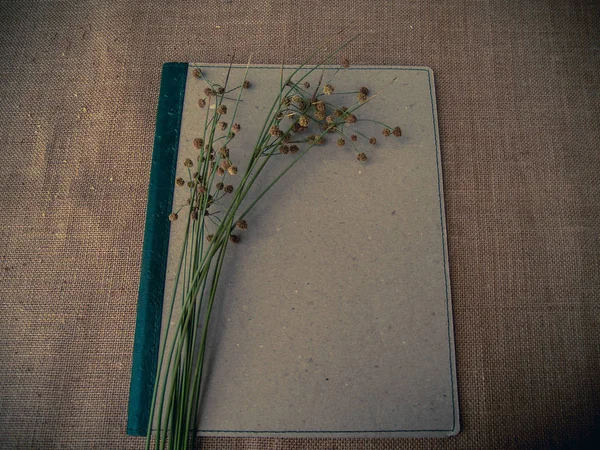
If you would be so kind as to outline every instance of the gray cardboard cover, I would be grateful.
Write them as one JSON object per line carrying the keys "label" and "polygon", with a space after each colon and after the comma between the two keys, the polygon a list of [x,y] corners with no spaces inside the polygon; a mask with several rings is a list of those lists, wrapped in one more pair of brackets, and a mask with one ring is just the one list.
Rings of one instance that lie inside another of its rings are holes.
{"label": "gray cardboard cover", "polygon": [[[359,121],[356,129],[378,139],[375,146],[359,143],[370,159],[365,165],[358,162],[350,146],[340,149],[330,137],[328,145],[313,148],[260,202],[247,218],[249,227],[239,245],[230,246],[217,303],[212,315],[199,432],[207,435],[389,437],[448,436],[459,431],[458,406],[442,180],[433,73],[425,67],[371,67],[327,68],[323,76],[340,92],[352,92],[365,85],[373,92],[385,90],[360,110],[359,115],[402,127],[402,138],[382,137],[380,124]],[[232,156],[242,168],[276,93],[280,80],[280,67],[252,65],[248,77],[253,87],[245,92],[237,117],[243,128],[230,146]],[[197,66],[213,81],[224,82],[227,65],[192,64],[188,73],[179,150],[178,174],[185,177],[182,159],[196,155],[191,141],[202,132],[204,111],[196,104],[207,84],[190,73]],[[168,303],[185,224],[175,222],[171,228],[166,297]],[[257,187],[257,193],[293,156],[278,156]],[[239,85],[246,66],[234,66],[229,86]],[[174,205],[182,205],[187,197],[186,189],[175,189]],[[308,78],[316,85],[320,72]],[[355,101],[352,93],[345,104]]]}

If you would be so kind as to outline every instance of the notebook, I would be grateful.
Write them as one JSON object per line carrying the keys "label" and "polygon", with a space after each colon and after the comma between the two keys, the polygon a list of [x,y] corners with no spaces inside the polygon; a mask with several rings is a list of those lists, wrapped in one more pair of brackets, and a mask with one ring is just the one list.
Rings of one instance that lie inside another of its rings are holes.
{"label": "notebook", "polygon": [[[339,99],[352,101],[359,87],[368,86],[371,92],[382,91],[359,114],[402,128],[402,137],[383,137],[381,124],[364,121],[357,128],[364,136],[355,144],[366,153],[369,161],[360,163],[350,146],[338,147],[334,138],[311,150],[265,195],[247,217],[249,226],[240,243],[228,248],[222,281],[211,320],[200,411],[199,435],[306,437],[444,437],[459,433],[459,415],[441,162],[433,72],[427,67],[356,66],[345,69],[330,66],[311,76],[310,83],[332,79]],[[184,224],[167,220],[170,213],[185,202],[186,192],[176,188],[176,178],[182,175],[184,159],[197,156],[193,143],[201,129],[206,111],[197,105],[207,84],[192,73],[197,67],[211,80],[225,79],[229,65],[168,63],[163,66],[150,179],[129,401],[128,434],[146,435],[160,344],[166,328],[164,306],[172,288]],[[251,84],[237,112],[242,129],[229,147],[243,159],[251,149],[280,84],[280,66],[250,65],[247,77]],[[258,191],[278,173],[292,155],[281,155],[257,182]],[[241,84],[247,65],[233,65],[230,75],[230,85]],[[375,136],[375,146],[365,140]]]}

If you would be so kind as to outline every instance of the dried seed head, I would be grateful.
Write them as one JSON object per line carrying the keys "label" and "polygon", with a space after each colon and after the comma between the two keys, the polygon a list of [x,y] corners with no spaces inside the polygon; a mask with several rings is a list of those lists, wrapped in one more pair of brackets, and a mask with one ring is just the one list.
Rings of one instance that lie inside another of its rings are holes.
{"label": "dried seed head", "polygon": [[320,111],[316,111],[315,114],[315,119],[321,121],[325,119],[325,113]]}
{"label": "dried seed head", "polygon": [[238,170],[237,166],[233,165],[227,169],[229,174],[232,175],[232,176],[237,174]]}
{"label": "dried seed head", "polygon": [[275,121],[280,122],[282,119],[283,121],[284,116],[283,112],[279,111],[281,112],[278,112],[275,118]]}
{"label": "dried seed head", "polygon": [[208,153],[212,153],[213,151],[212,147],[208,144],[205,147],[205,151]]}
{"label": "dried seed head", "polygon": [[323,88],[323,92],[325,95],[329,95],[333,94],[334,90],[334,88],[332,85],[328,84],[326,84]]}
{"label": "dried seed head", "polygon": [[198,211],[195,207],[190,214],[191,219],[194,220],[198,220]]}
{"label": "dried seed head", "polygon": [[335,117],[331,115],[330,115],[326,117],[326,120],[327,124],[331,124],[334,123],[335,119]]}
{"label": "dried seed head", "polygon": [[248,80],[244,80],[243,85],[242,85],[244,89],[246,89],[250,88],[251,84]]}
{"label": "dried seed head", "polygon": [[315,142],[317,145],[321,145],[325,144],[326,141],[324,137],[322,136],[318,136],[315,141]]}
{"label": "dried seed head", "polygon": [[300,95],[296,94],[292,96],[292,101],[296,103],[298,103],[302,102],[302,97]]}
{"label": "dried seed head", "polygon": [[201,195],[205,193],[206,193],[206,189],[204,185],[200,184],[198,184],[196,188],[197,193]]}
{"label": "dried seed head", "polygon": [[229,158],[229,149],[226,147],[221,147],[218,152],[219,155],[223,158]]}
{"label": "dried seed head", "polygon": [[369,94],[369,90],[368,88],[363,86],[364,87],[361,87],[359,91],[361,91],[359,92],[365,95],[368,95]]}
{"label": "dried seed head", "polygon": [[204,140],[201,138],[195,138],[193,142],[193,145],[196,149],[201,150],[204,144]]}
{"label": "dried seed head", "polygon": [[225,131],[228,125],[227,122],[223,121],[219,121],[221,122],[218,122],[218,127],[221,129],[219,130]]}
{"label": "dried seed head", "polygon": [[362,93],[358,93],[357,95],[357,99],[360,104],[365,103],[367,100],[367,95],[366,95]]}
{"label": "dried seed head", "polygon": [[216,93],[209,87],[208,87],[204,89],[204,94],[208,97],[210,97],[214,95]]}
{"label": "dried seed head", "polygon": [[306,139],[308,143],[315,143],[316,137],[315,135],[309,135]]}
{"label": "dried seed head", "polygon": [[185,182],[183,178],[180,177],[176,179],[176,182],[177,186],[184,186]]}
{"label": "dried seed head", "polygon": [[314,105],[316,110],[321,112],[325,112],[326,108],[326,106],[324,102],[322,101],[317,101],[319,102],[315,102]]}
{"label": "dried seed head", "polygon": [[187,185],[190,189],[191,188],[194,186],[194,182],[192,181],[188,181]]}
{"label": "dried seed head", "polygon": [[191,203],[191,199],[189,196],[186,201],[186,204],[190,205]]}
{"label": "dried seed head", "polygon": [[391,133],[391,130],[387,127],[382,130],[382,133],[385,137],[389,137]]}
{"label": "dried seed head", "polygon": [[214,235],[210,234],[206,236],[206,240],[209,242],[212,242],[214,238]]}
{"label": "dried seed head", "polygon": [[217,93],[219,94],[223,94],[225,91],[223,87],[218,87],[216,90]]}
{"label": "dried seed head", "polygon": [[198,102],[198,106],[201,108],[205,108],[206,104],[206,101],[203,99],[199,99]]}
{"label": "dried seed head", "polygon": [[185,167],[190,168],[193,166],[193,163],[191,159],[187,158],[186,158],[183,163]]}
{"label": "dried seed head", "polygon": [[222,115],[227,113],[227,106],[222,104],[217,107],[217,113]]}
{"label": "dried seed head", "polygon": [[195,68],[192,73],[194,77],[199,79],[202,78],[202,73],[200,69],[196,68]]}
{"label": "dried seed head", "polygon": [[337,109],[335,110],[333,115],[336,117],[341,117],[343,115],[343,111],[339,109]]}
{"label": "dried seed head", "polygon": [[222,167],[218,167],[216,170],[217,175],[219,176],[223,176],[225,172],[225,171]]}
{"label": "dried seed head", "polygon": [[225,185],[224,188],[224,192],[227,193],[232,193],[234,191],[234,187],[231,185]]}
{"label": "dried seed head", "polygon": [[343,58],[341,62],[342,67],[347,68],[349,68],[350,64],[350,62],[347,58]]}
{"label": "dried seed head", "polygon": [[240,242],[240,237],[232,234],[229,237],[230,242],[235,244]]}
{"label": "dried seed head", "polygon": [[248,225],[246,221],[246,220],[241,219],[236,222],[236,228],[240,229],[241,230],[246,230],[248,229]]}
{"label": "dried seed head", "polygon": [[169,216],[169,220],[172,222],[178,219],[178,214],[176,213],[171,213]]}
{"label": "dried seed head", "polygon": [[281,145],[279,148],[280,153],[284,154],[288,154],[289,152],[289,147],[286,145]]}
{"label": "dried seed head", "polygon": [[274,125],[272,125],[269,130],[269,134],[270,134],[275,137],[279,137],[282,133],[278,126]]}
{"label": "dried seed head", "polygon": [[307,116],[303,115],[302,117],[301,115],[298,121],[298,124],[302,127],[307,127],[309,123],[309,119]]}
{"label": "dried seed head", "polygon": [[239,123],[235,123],[232,125],[232,129],[235,133],[239,133],[241,129],[241,127]]}
{"label": "dried seed head", "polygon": [[339,147],[343,147],[345,144],[345,140],[341,138],[337,140],[337,146]]}
{"label": "dried seed head", "polygon": [[284,97],[282,100],[282,104],[286,106],[289,106],[291,102],[289,97]]}
{"label": "dried seed head", "polygon": [[357,158],[358,161],[362,162],[366,162],[368,158],[367,157],[365,153],[359,153],[356,158]]}
{"label": "dried seed head", "polygon": [[299,147],[296,145],[291,145],[289,148],[289,152],[292,154],[295,154],[299,151]]}
{"label": "dried seed head", "polygon": [[217,190],[223,190],[224,186],[223,182],[217,182],[215,186]]}
{"label": "dried seed head", "polygon": [[358,138],[357,135],[353,134],[352,136],[351,134],[351,140],[354,142],[356,142]]}
{"label": "dried seed head", "polygon": [[297,133],[301,131],[302,131],[302,127],[298,124],[297,123],[292,125],[291,130],[292,132]]}
{"label": "dried seed head", "polygon": [[345,119],[346,123],[351,124],[353,124],[357,122],[357,119],[355,115],[351,114],[348,114]]}
{"label": "dried seed head", "polygon": [[393,135],[397,137],[398,137],[402,136],[402,132],[400,126],[399,128],[398,126],[393,129]]}
{"label": "dried seed head", "polygon": [[227,136],[228,136],[228,140],[229,138],[230,140],[234,138],[235,137],[235,133],[232,131],[230,131]]}
{"label": "dried seed head", "polygon": [[310,83],[307,81],[305,82],[304,83],[304,87],[307,89],[311,88],[310,87]]}
{"label": "dried seed head", "polygon": [[371,137],[369,140],[369,142],[371,145],[375,145],[377,142],[376,138],[375,137]]}
{"label": "dried seed head", "polygon": [[220,165],[224,170],[228,170],[232,165],[230,161],[226,159],[224,160],[222,160]]}
{"label": "dried seed head", "polygon": [[286,133],[283,135],[282,142],[285,144],[289,143],[291,140],[291,135],[288,133]]}

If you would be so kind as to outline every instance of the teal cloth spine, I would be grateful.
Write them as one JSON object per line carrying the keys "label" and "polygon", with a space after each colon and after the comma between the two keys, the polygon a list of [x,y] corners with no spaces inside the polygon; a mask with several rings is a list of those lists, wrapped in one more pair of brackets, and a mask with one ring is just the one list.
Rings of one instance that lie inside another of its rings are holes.
{"label": "teal cloth spine", "polygon": [[170,226],[168,216],[171,212],[183,106],[188,68],[188,63],[164,63],[162,72],[156,122],[156,127],[148,193],[148,199],[139,288],[136,326],[133,352],[128,415],[127,434],[135,436],[145,436],[147,432],[157,368],[159,349]]}

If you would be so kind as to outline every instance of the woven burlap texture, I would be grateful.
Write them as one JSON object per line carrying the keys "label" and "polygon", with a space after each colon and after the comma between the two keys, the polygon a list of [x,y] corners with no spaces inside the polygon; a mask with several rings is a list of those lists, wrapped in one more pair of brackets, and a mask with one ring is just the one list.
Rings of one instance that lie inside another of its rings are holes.
{"label": "woven burlap texture", "polygon": [[599,297],[600,293],[600,192],[599,4],[595,1],[356,1],[335,2],[301,1],[116,1],[44,2],[0,1],[0,192],[0,341],[0,446],[4,448],[141,448],[143,440],[126,436],[125,429],[140,260],[161,63],[168,61],[224,62],[235,52],[235,62],[245,63],[251,52],[255,63],[297,63],[334,30],[345,30],[335,42],[362,33],[344,54],[355,64],[428,65],[435,71],[445,188],[462,428],[458,437],[441,440],[337,440],[213,438],[201,441],[205,449],[285,449],[556,448],[588,444],[600,423]]}

